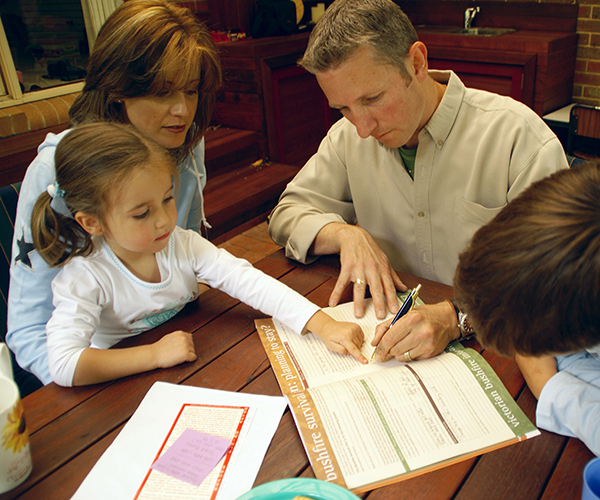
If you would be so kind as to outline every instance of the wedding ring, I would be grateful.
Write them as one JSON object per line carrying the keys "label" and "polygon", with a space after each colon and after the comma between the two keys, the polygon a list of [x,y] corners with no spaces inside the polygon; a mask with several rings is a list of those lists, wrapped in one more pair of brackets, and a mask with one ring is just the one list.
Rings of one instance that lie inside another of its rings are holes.
{"label": "wedding ring", "polygon": [[366,285],[366,281],[360,278],[358,278],[355,280],[355,284],[358,285]]}
{"label": "wedding ring", "polygon": [[412,361],[412,357],[410,355],[410,351],[406,351],[403,356],[406,362],[410,362]]}

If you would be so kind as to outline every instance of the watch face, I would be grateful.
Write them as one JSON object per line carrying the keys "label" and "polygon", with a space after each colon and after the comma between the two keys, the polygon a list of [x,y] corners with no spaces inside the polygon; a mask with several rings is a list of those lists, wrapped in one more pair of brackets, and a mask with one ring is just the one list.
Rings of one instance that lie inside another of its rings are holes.
{"label": "watch face", "polygon": [[474,333],[474,331],[472,327],[469,322],[466,314],[460,311],[459,316],[459,330],[465,335],[470,335]]}

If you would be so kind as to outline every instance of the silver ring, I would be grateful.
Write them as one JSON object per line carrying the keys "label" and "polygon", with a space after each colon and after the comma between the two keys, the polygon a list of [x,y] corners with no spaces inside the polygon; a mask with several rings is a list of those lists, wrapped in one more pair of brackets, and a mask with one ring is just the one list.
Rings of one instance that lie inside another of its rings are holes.
{"label": "silver ring", "polygon": [[366,281],[360,278],[358,278],[355,280],[355,284],[358,285],[366,285]]}
{"label": "silver ring", "polygon": [[410,362],[412,361],[412,357],[410,355],[410,351],[406,351],[403,355],[406,362]]}

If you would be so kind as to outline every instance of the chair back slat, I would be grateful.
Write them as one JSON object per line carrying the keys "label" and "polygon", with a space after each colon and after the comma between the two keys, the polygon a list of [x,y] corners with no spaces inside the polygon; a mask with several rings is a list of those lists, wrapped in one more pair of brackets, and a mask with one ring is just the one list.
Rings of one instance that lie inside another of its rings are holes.
{"label": "chair back slat", "polygon": [[579,157],[594,161],[600,161],[600,107],[577,104],[571,107],[566,151],[567,155]]}
{"label": "chair back slat", "polygon": [[14,230],[14,223],[16,212],[20,183],[6,186],[0,187],[0,340],[4,341],[6,333],[7,309],[7,304],[9,280],[12,242]]}

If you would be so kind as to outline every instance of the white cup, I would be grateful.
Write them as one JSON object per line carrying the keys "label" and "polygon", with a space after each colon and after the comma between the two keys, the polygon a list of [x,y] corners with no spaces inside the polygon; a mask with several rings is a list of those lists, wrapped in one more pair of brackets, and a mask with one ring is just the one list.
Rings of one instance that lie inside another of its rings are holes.
{"label": "white cup", "polygon": [[0,493],[7,492],[25,481],[31,472],[32,468],[28,431],[26,425],[18,388],[12,377],[12,368],[8,348],[4,343],[0,343]]}

